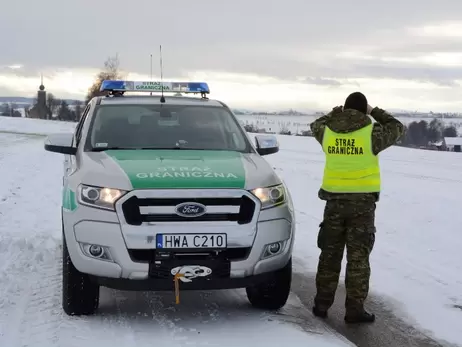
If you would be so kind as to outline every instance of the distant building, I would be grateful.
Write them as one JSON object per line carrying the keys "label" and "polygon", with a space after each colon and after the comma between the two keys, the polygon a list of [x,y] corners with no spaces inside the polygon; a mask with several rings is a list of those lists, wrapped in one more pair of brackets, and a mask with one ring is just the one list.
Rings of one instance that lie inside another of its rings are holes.
{"label": "distant building", "polygon": [[438,141],[436,142],[430,142],[428,146],[428,149],[433,150],[443,151],[447,149],[445,149],[444,141]]}
{"label": "distant building", "polygon": [[39,89],[37,92],[37,104],[34,105],[28,112],[28,118],[48,119],[48,108],[46,104],[46,93],[45,88],[43,84],[43,77],[42,75],[41,82],[41,86],[40,84]]}
{"label": "distant building", "polygon": [[462,137],[445,137],[443,141],[445,146],[446,147],[448,151],[459,152],[461,152],[462,146]]}

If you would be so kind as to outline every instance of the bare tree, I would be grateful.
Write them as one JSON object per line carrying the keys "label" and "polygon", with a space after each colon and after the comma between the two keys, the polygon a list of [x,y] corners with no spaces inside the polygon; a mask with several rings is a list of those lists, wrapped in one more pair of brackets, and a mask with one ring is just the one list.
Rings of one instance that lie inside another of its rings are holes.
{"label": "bare tree", "polygon": [[4,103],[0,105],[0,116],[11,116],[11,108],[9,103]]}
{"label": "bare tree", "polygon": [[101,83],[105,80],[113,80],[122,79],[123,77],[120,71],[120,62],[117,55],[114,57],[109,57],[104,63],[104,69],[100,72],[98,74],[93,84],[89,89],[85,101],[86,105],[93,97],[107,95],[103,92],[100,92]]}
{"label": "bare tree", "polygon": [[53,114],[57,114],[58,107],[60,106],[61,102],[59,99],[55,98],[55,97],[52,93],[48,93],[47,95],[47,99],[46,103],[48,110],[48,119],[51,119]]}
{"label": "bare tree", "polygon": [[62,121],[68,121],[72,120],[72,113],[67,102],[65,100],[61,100],[61,101],[58,108],[57,118]]}

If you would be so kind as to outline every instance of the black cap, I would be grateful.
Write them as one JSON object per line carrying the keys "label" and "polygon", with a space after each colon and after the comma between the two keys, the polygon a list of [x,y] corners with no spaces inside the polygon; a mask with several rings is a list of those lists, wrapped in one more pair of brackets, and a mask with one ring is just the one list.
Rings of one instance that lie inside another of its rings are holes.
{"label": "black cap", "polygon": [[363,94],[359,92],[355,92],[351,94],[350,94],[345,101],[344,108],[345,109],[353,109],[361,112],[365,114],[367,114],[367,107],[368,103],[367,99],[364,94]]}

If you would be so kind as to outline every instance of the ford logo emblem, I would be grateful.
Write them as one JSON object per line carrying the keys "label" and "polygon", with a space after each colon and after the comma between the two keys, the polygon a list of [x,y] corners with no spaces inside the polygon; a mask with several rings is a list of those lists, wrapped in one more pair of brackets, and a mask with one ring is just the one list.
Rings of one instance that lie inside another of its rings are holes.
{"label": "ford logo emblem", "polygon": [[185,217],[198,217],[204,215],[206,212],[206,206],[203,205],[198,203],[192,202],[186,202],[181,204],[180,204],[175,207],[175,213],[180,216]]}

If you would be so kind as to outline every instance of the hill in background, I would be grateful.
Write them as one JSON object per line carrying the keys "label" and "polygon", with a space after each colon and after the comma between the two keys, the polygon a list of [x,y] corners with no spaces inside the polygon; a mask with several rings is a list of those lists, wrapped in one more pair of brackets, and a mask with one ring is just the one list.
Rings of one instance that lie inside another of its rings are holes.
{"label": "hill in background", "polygon": [[[34,98],[30,97],[4,97],[0,96],[0,104],[5,103],[14,103],[19,105],[22,104],[32,105],[34,102]],[[71,99],[63,99],[69,104],[73,104],[76,102],[83,102],[83,100]]]}

